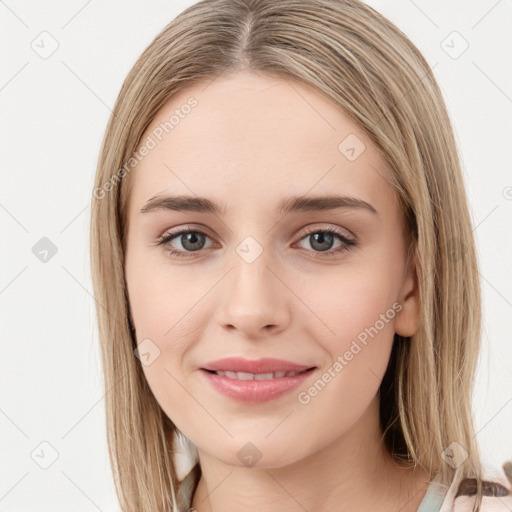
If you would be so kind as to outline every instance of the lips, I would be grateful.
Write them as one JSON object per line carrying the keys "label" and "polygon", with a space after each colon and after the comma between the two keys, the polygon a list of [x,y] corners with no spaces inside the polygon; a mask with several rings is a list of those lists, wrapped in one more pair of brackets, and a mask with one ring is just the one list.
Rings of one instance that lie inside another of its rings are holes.
{"label": "lips", "polygon": [[226,358],[206,364],[201,370],[206,379],[218,392],[234,400],[253,403],[264,402],[277,398],[290,392],[308,380],[315,371],[317,367],[305,365],[283,360],[267,358],[254,361],[238,358]]}

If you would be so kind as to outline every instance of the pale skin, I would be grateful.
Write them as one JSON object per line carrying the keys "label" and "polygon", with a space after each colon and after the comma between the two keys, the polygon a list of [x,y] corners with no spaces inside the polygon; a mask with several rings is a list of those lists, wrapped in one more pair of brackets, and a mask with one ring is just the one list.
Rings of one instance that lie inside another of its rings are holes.
{"label": "pale skin", "polygon": [[[386,451],[381,440],[378,390],[389,360],[394,333],[411,337],[419,327],[418,293],[413,264],[407,264],[403,214],[387,180],[383,159],[365,133],[321,93],[298,83],[245,72],[192,85],[171,98],[152,121],[144,137],[193,96],[199,103],[132,171],[125,272],[137,344],[148,338],[161,350],[158,358],[143,370],[154,396],[175,425],[196,445],[203,474],[191,505],[199,512],[215,511],[320,512],[367,510],[416,512],[428,485],[427,473],[402,468]],[[230,356],[252,359],[272,357],[317,367],[305,386],[273,400],[256,404],[241,403],[223,395],[207,383],[200,369],[206,362]],[[326,387],[306,404],[298,402],[298,393],[308,389],[366,327],[370,327],[396,302],[402,307]],[[292,196],[323,196],[337,194],[367,202],[374,210],[349,205],[331,210],[275,213],[281,199]],[[150,198],[169,194],[206,197],[224,206],[225,214],[162,209],[140,212]],[[352,162],[337,147],[348,134],[355,134],[367,148]],[[250,235],[263,250],[250,264],[235,249]],[[309,232],[316,233],[332,227],[357,244],[349,247],[339,238],[324,239],[321,251]],[[262,456],[253,467],[246,467],[236,454],[248,441],[257,447]],[[205,232],[207,236],[187,242],[187,237],[178,235],[164,246],[156,243],[161,236],[180,229]],[[170,248],[185,253],[183,259],[168,253]]]}

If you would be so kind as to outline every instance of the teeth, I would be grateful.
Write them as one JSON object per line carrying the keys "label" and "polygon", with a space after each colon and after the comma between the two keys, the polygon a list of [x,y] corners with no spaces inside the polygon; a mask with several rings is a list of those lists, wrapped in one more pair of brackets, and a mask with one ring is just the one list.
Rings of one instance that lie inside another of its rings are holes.
{"label": "teeth", "polygon": [[253,380],[254,378],[254,374],[250,373],[242,372],[237,372],[236,375],[239,380]]}
{"label": "teeth", "polygon": [[269,380],[273,378],[273,374],[271,373],[266,373],[264,374],[254,374],[254,380]]}
{"label": "teeth", "polygon": [[224,376],[231,379],[242,380],[269,380],[286,377],[292,377],[302,372],[297,372],[293,371],[289,372],[281,371],[257,374],[246,372],[220,371],[214,372],[219,376]]}

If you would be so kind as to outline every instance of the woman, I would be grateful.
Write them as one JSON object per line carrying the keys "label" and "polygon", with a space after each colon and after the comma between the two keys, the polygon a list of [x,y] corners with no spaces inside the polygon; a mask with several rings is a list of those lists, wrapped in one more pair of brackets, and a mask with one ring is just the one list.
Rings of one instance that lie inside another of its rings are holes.
{"label": "woman", "polygon": [[[480,293],[474,242],[456,147],[442,95],[425,59],[401,31],[371,8],[357,1],[311,0],[214,0],[200,2],[185,10],[154,39],[126,78],[107,128],[96,174],[91,223],[91,258],[106,384],[107,432],[112,465],[123,511],[186,510],[378,510],[383,511],[470,510],[511,503],[510,485],[503,473],[485,481],[471,415],[471,389],[479,351]],[[195,457],[191,471],[181,479],[175,458],[180,438],[190,444]]]}

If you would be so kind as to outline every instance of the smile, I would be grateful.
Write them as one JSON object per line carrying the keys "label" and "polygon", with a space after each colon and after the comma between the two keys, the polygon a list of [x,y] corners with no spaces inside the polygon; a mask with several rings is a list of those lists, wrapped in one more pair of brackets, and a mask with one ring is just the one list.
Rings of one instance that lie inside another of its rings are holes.
{"label": "smile", "polygon": [[295,376],[303,372],[289,371],[291,372],[280,371],[265,373],[233,372],[235,371],[215,371],[214,373],[219,376],[224,376],[231,379],[242,380],[269,380]]}
{"label": "smile", "polygon": [[208,384],[221,395],[230,399],[248,403],[260,403],[275,399],[290,392],[299,386],[314,373],[317,367],[310,364],[303,364],[296,362],[268,357],[254,360],[234,356],[220,359],[201,365],[200,369]]}

